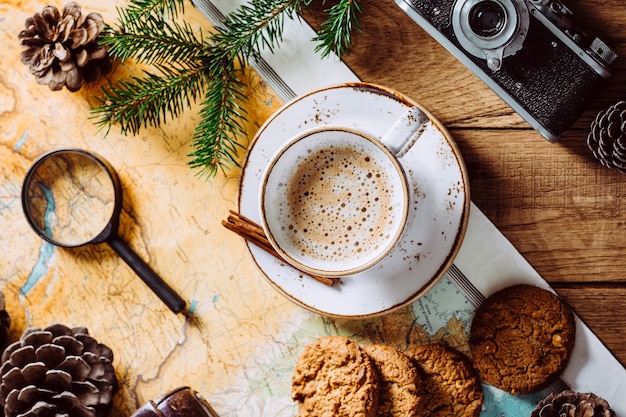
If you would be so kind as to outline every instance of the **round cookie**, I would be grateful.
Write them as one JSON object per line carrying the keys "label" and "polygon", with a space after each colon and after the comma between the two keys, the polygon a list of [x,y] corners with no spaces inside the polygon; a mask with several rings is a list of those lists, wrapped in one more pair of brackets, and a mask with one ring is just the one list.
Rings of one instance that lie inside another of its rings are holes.
{"label": "round cookie", "polygon": [[325,336],[306,346],[303,352],[297,361],[292,379],[292,398],[298,402],[298,417],[319,417],[323,416],[346,417],[376,417],[379,392],[379,384],[377,374],[371,359],[363,351],[358,344],[345,337],[337,336]]}
{"label": "round cookie", "polygon": [[514,394],[524,394],[538,391],[554,382],[567,364],[575,342],[575,332],[576,326],[573,313],[558,296],[551,292],[535,286],[522,284],[509,287],[499,291],[489,297],[477,310],[471,326],[469,345],[474,364],[483,381]]}
{"label": "round cookie", "polygon": [[422,384],[420,373],[406,355],[392,346],[379,344],[375,344],[362,348],[372,360],[377,371],[380,389],[377,417],[401,417],[422,415],[422,402],[420,392]]}
{"label": "round cookie", "polygon": [[478,417],[481,411],[483,396],[481,385],[477,374],[468,358],[460,352],[440,343],[434,343],[414,346],[404,353],[422,370],[422,399],[424,410],[423,414],[432,417]]}

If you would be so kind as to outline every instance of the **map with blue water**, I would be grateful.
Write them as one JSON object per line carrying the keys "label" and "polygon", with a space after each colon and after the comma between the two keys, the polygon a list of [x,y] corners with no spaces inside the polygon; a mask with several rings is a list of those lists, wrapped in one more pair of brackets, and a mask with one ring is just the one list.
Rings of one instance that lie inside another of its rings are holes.
{"label": "map with blue water", "polygon": [[[256,415],[292,416],[297,414],[297,405],[290,400],[291,376],[298,356],[307,344],[324,335],[339,335],[351,338],[362,346],[372,343],[386,343],[406,351],[412,344],[441,341],[468,355],[467,341],[469,329],[475,308],[470,301],[447,275],[424,296],[419,299],[408,308],[375,319],[361,320],[330,319],[304,312],[288,321],[273,346],[258,347],[264,351],[257,356],[264,359],[257,363],[258,371],[240,375],[242,385],[247,385],[249,391],[233,393],[233,413]],[[529,395],[513,395],[483,383],[484,401],[480,417],[528,417],[539,401],[549,394],[549,389]]]}

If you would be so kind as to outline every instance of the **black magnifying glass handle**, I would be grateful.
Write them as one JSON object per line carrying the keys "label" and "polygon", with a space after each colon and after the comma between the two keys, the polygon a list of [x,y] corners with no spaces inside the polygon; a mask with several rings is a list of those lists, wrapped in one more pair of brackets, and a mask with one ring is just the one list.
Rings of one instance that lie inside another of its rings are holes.
{"label": "black magnifying glass handle", "polygon": [[186,302],[159,276],[130,248],[128,244],[115,234],[114,234],[107,239],[107,242],[111,247],[131,268],[166,305],[170,310],[177,314],[184,311],[186,306]]}

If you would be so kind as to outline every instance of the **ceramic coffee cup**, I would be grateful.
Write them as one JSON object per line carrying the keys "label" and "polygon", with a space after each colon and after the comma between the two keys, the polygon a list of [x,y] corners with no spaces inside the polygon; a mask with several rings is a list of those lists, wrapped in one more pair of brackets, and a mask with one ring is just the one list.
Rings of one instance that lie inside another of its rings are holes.
{"label": "ceramic coffee cup", "polygon": [[288,262],[300,270],[320,276],[337,277],[356,274],[372,267],[386,257],[399,241],[407,225],[410,197],[408,180],[399,158],[415,143],[428,119],[416,106],[406,112],[381,139],[359,129],[339,126],[321,126],[300,133],[281,147],[271,159],[263,175],[260,190],[260,209],[263,228],[274,249]]}

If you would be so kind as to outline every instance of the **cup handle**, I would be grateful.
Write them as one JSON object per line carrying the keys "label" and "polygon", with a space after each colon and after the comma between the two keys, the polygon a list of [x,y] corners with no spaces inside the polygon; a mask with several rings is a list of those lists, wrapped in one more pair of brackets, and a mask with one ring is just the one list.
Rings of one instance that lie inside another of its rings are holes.
{"label": "cup handle", "polygon": [[418,107],[415,106],[408,109],[383,136],[382,141],[395,156],[399,158],[405,155],[408,151],[417,141],[425,129],[426,125],[429,120],[428,116]]}

